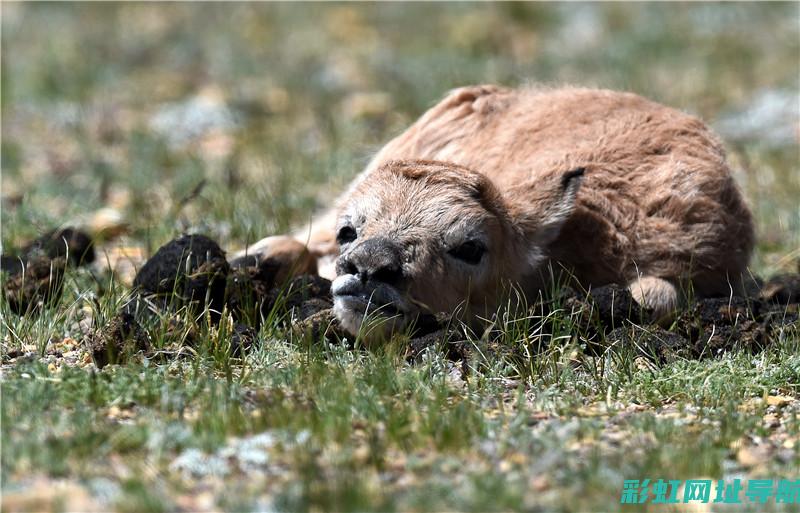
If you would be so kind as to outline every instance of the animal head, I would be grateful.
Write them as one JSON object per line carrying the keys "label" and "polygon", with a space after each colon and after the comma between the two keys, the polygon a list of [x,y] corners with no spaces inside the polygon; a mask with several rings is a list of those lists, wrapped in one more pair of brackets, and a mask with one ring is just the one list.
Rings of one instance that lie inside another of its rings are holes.
{"label": "animal head", "polygon": [[336,228],[340,254],[336,263],[337,277],[333,283],[334,312],[344,327],[354,334],[358,332],[367,317],[383,320],[365,334],[367,339],[379,338],[406,327],[422,313],[462,311],[470,320],[495,310],[502,300],[505,284],[519,282],[534,272],[546,257],[546,249],[573,208],[582,170],[543,180],[522,198],[523,189],[507,191],[507,198],[482,174],[454,164],[431,161],[391,161],[369,174],[349,195],[339,214]]}

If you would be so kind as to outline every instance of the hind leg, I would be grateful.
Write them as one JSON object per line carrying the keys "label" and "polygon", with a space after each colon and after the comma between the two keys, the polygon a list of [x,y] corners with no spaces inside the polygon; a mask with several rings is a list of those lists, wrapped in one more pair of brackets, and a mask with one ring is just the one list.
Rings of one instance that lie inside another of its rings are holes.
{"label": "hind leg", "polygon": [[643,276],[629,284],[628,288],[636,302],[643,307],[652,310],[652,321],[662,324],[670,322],[674,316],[675,311],[678,305],[678,292],[675,286],[671,283],[661,278],[650,276]]}

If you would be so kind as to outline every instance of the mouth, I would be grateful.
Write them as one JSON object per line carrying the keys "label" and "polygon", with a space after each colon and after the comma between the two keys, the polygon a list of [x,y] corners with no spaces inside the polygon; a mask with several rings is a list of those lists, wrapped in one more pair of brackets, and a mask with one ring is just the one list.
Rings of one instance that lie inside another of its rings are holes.
{"label": "mouth", "polygon": [[367,315],[376,315],[386,317],[398,316],[404,314],[398,308],[391,304],[381,304],[376,302],[366,295],[362,294],[343,294],[341,295],[334,295],[334,302],[337,302],[347,309],[360,312]]}
{"label": "mouth", "polygon": [[333,283],[331,289],[334,301],[334,313],[345,328],[353,334],[357,333],[367,318],[378,320],[384,319],[390,321],[386,329],[394,331],[406,325],[413,311],[410,304],[396,288],[384,283],[374,284],[366,284],[353,275],[344,275],[336,278]]}

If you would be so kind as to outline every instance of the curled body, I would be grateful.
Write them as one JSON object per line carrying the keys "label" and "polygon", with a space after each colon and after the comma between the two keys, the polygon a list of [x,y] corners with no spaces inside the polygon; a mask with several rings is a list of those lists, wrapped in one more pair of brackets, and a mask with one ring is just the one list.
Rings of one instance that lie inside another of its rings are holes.
{"label": "curled body", "polygon": [[[635,299],[659,318],[670,314],[686,290],[700,296],[725,294],[741,283],[755,242],[751,215],[730,173],[722,144],[700,119],[629,93],[579,88],[505,88],[493,86],[473,86],[454,90],[406,130],[383,147],[330,210],[309,228],[296,234],[320,260],[320,271],[326,274],[325,260],[335,261],[333,289],[336,315],[351,332],[359,329],[365,314],[373,310],[391,319],[383,332],[404,328],[420,313],[459,310],[469,319],[485,318],[505,302],[511,285],[533,301],[557,269],[586,287],[615,283],[628,284]],[[248,251],[267,255],[280,236],[259,242]]]}

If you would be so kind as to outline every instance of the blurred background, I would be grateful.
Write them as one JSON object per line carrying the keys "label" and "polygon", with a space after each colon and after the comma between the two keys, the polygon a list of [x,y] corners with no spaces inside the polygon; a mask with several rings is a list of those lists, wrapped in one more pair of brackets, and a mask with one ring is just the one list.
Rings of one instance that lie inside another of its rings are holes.
{"label": "blurred background", "polygon": [[71,223],[85,224],[143,257],[180,231],[204,231],[231,249],[301,222],[353,177],[381,145],[397,134],[453,87],[476,83],[566,83],[629,90],[705,118],[725,139],[738,180],[757,216],[760,243],[753,267],[766,274],[795,267],[800,245],[800,97],[800,3],[587,4],[581,3],[316,4],[214,3],[2,3],[2,242],[13,246],[48,229]]}

